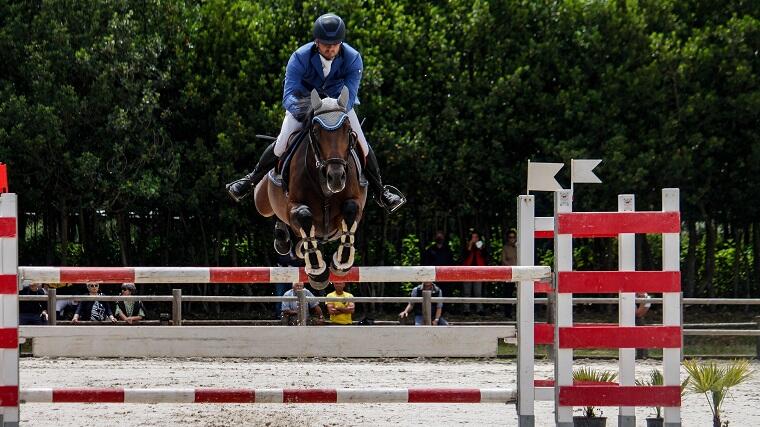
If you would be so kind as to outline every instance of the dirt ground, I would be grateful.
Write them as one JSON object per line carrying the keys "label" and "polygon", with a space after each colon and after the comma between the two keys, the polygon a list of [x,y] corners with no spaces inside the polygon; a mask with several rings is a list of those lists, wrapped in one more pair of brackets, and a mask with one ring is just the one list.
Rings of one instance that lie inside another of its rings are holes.
{"label": "dirt ground", "polygon": [[[225,387],[276,388],[371,388],[441,387],[515,388],[516,366],[515,360],[406,359],[123,359],[22,358],[20,370],[21,387]],[[428,425],[517,426],[517,419],[514,405],[489,404],[309,404],[58,404],[30,403],[21,405],[21,425],[42,426],[256,426],[418,426]],[[750,380],[736,388],[724,405],[724,420],[729,420],[731,426],[760,426],[760,364],[753,362],[754,373]],[[711,415],[704,396],[691,394],[684,398],[683,426],[711,426]],[[553,426],[552,402],[536,402],[536,426]],[[553,366],[548,362],[538,362],[537,378],[551,378]],[[614,362],[594,361],[576,361],[576,366],[584,365],[616,370]],[[644,377],[649,370],[661,364],[653,362],[639,362],[637,376]],[[617,408],[604,408],[604,415],[608,417],[608,426],[616,426]],[[637,412],[638,425],[645,425],[644,418],[651,413],[651,408],[639,408]]]}

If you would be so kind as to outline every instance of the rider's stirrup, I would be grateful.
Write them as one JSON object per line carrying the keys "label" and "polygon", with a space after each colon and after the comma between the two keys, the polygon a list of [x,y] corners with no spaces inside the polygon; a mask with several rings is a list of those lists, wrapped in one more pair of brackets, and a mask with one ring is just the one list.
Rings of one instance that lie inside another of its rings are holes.
{"label": "rider's stirrup", "polygon": [[[226,184],[226,189],[231,198],[236,202],[239,202],[248,196],[251,192],[252,188],[251,184],[247,184],[243,181],[249,181],[250,183],[250,179],[247,175],[246,177],[233,181],[232,183]],[[231,188],[234,186],[238,187],[243,186],[243,191],[241,196]],[[246,189],[246,185],[248,188]]]}
{"label": "rider's stirrup", "polygon": [[387,191],[398,197],[399,197],[399,202],[391,206],[387,206],[381,197],[374,197],[374,198],[378,205],[386,210],[389,214],[393,213],[406,203],[407,199],[403,193],[395,187],[391,185],[383,185],[383,192]]}

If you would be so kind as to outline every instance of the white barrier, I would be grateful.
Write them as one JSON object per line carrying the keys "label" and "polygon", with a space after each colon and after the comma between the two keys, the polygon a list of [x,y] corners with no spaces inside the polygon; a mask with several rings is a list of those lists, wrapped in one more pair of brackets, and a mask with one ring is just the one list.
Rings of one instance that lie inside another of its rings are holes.
{"label": "white barrier", "polygon": [[513,342],[516,335],[515,328],[510,326],[460,326],[438,327],[359,326],[290,327],[284,326],[194,326],[170,327],[142,326],[78,326],[74,327],[20,326],[21,339],[32,339],[32,355],[50,357],[298,357],[341,357],[358,358],[381,357],[496,357],[498,340]]}

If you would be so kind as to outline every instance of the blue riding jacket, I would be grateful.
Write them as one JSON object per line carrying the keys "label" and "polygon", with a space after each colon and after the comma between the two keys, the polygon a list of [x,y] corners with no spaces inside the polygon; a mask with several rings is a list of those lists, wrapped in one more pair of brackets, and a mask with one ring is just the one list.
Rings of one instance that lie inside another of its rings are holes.
{"label": "blue riding jacket", "polygon": [[324,78],[322,65],[317,47],[313,41],[298,48],[291,56],[287,65],[284,84],[283,107],[297,118],[300,113],[297,108],[299,99],[308,96],[313,89],[333,98],[338,98],[344,85],[349,89],[349,100],[345,111],[350,111],[354,104],[359,104],[358,95],[359,85],[362,77],[363,63],[361,56],[357,50],[344,42],[338,54],[333,60],[329,74]]}

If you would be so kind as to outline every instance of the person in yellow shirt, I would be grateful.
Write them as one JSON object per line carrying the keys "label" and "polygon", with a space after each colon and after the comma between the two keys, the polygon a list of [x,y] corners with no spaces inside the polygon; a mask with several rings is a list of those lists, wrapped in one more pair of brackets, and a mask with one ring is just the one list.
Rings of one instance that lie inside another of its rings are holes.
{"label": "person in yellow shirt", "polygon": [[[352,324],[352,315],[355,310],[355,306],[354,302],[350,301],[345,302],[341,301],[335,302],[327,302],[327,306],[330,317],[331,324],[348,325]],[[353,298],[353,295],[345,291],[344,293],[345,283],[333,283],[334,288],[335,290],[327,295],[328,298]]]}

